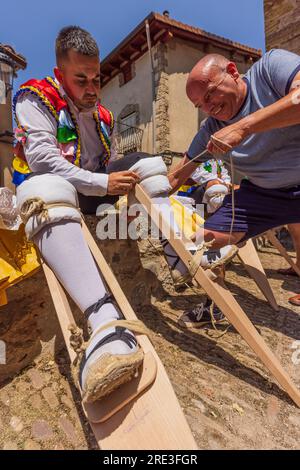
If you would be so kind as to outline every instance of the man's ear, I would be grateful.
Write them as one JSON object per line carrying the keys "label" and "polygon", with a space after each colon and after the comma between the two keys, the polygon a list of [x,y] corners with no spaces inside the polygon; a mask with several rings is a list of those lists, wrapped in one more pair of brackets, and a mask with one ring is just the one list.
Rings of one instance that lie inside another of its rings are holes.
{"label": "man's ear", "polygon": [[63,79],[62,74],[59,68],[57,67],[54,68],[54,72],[55,78],[60,82],[58,83],[62,83]]}
{"label": "man's ear", "polygon": [[233,62],[229,62],[227,65],[226,69],[227,73],[231,75],[235,81],[239,78],[240,75],[237,68],[236,64]]}

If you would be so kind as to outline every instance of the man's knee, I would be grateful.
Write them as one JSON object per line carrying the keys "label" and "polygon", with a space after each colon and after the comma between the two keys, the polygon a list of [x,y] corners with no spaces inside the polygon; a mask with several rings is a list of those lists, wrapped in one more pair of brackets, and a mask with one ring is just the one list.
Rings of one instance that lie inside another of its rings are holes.
{"label": "man's knee", "polygon": [[[54,174],[45,174],[43,175],[35,175],[25,180],[17,189],[17,202],[18,208],[23,216],[27,238],[31,239],[45,226],[63,220],[73,220],[79,222],[81,221],[81,215],[78,209],[78,201],[77,192],[74,186],[62,177]],[[52,207],[44,207],[52,204]]]}

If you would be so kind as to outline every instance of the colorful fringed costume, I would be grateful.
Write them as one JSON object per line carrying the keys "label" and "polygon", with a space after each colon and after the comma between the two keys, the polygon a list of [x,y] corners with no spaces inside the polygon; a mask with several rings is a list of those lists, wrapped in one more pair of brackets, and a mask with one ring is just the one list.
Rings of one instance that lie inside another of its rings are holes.
{"label": "colorful fringed costume", "polygon": [[[49,76],[41,80],[32,79],[22,85],[16,94],[13,101],[13,107],[16,121],[18,126],[15,132],[15,136],[18,142],[15,148],[15,156],[13,162],[14,173],[13,177],[13,181],[17,186],[23,182],[28,175],[32,173],[30,168],[26,160],[23,149],[27,137],[26,128],[20,125],[15,111],[17,102],[20,96],[28,93],[34,95],[50,113],[55,118],[57,125],[57,140],[63,157],[75,165],[81,168],[81,139],[78,124],[66,100],[60,93],[58,84]],[[113,114],[98,102],[93,116],[98,136],[105,152],[100,157],[102,165],[107,165],[111,154],[111,137],[114,125]],[[72,149],[71,155],[70,148]]]}

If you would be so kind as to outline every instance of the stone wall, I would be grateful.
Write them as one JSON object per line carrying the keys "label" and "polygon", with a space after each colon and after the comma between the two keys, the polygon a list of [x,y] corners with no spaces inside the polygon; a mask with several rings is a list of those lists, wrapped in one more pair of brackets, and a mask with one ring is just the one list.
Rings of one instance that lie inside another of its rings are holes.
{"label": "stone wall", "polygon": [[155,90],[156,100],[155,121],[156,133],[156,152],[162,152],[170,149],[170,130],[169,107],[169,76],[167,72],[168,61],[167,58],[167,44],[159,43],[156,47],[156,49],[154,56]]}
{"label": "stone wall", "polygon": [[300,0],[264,0],[265,23],[266,41],[266,46],[267,50],[274,48],[282,48],[300,54]]}

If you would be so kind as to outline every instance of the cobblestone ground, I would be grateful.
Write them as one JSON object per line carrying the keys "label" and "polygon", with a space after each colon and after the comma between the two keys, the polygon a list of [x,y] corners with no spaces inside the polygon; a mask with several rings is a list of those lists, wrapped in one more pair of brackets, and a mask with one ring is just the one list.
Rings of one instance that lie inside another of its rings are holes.
{"label": "cobblestone ground", "polygon": [[[225,335],[220,336],[223,330],[215,331],[211,329],[186,330],[178,325],[177,320],[180,314],[201,299],[203,292],[190,290],[180,294],[174,293],[165,264],[154,248],[143,242],[140,246],[141,264],[138,251],[126,248],[120,252],[132,263],[120,263],[119,253],[112,247],[107,256],[138,316],[152,330],[154,345],[165,366],[196,440],[201,449],[297,449],[300,443],[300,412],[278,386],[246,344],[231,327]],[[44,344],[35,361],[1,386],[0,391],[0,449],[93,449],[97,447],[89,427],[82,414],[78,394],[71,381],[68,362],[59,334],[56,335],[55,356],[46,345],[53,340],[49,331],[58,332],[58,326],[42,272],[24,282],[24,287],[16,286],[10,290],[10,304],[1,312],[2,334],[11,341],[16,349],[21,347],[13,332],[14,322],[6,320],[9,314],[14,318],[16,305],[21,306],[28,317],[35,310],[32,334],[44,339]],[[232,264],[226,276],[227,284],[269,345],[279,357],[300,389],[300,364],[294,364],[292,360],[294,342],[300,339],[300,308],[291,306],[287,301],[290,292],[300,291],[298,278],[285,278],[276,273],[276,269],[286,264],[273,248],[264,248],[260,256],[281,309],[276,313],[268,306],[259,290],[237,261]],[[39,296],[37,304],[32,300],[38,288]],[[43,331],[48,327],[48,335]],[[41,295],[44,303],[41,308]]]}

